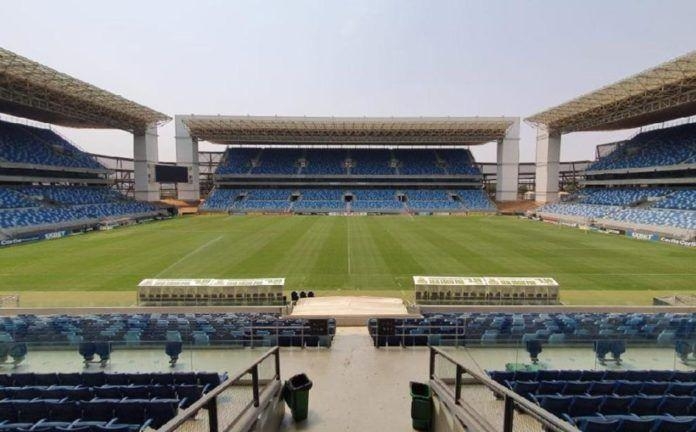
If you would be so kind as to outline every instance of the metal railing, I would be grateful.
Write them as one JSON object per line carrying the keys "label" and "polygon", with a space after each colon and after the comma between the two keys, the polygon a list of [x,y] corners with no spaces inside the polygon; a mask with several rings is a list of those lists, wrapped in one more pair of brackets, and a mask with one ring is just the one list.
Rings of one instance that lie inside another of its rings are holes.
{"label": "metal railing", "polygon": [[[503,432],[512,432],[514,424],[514,413],[516,409],[525,414],[529,415],[543,426],[544,430],[558,432],[580,432],[577,428],[562,420],[516,393],[494,381],[486,375],[461,364],[446,352],[436,347],[429,346],[429,374],[431,385],[435,394],[452,410],[452,414],[469,429],[487,431],[497,431],[480,414],[462,399],[461,391],[464,384],[463,375],[469,375],[475,384],[484,386],[490,390],[499,398],[503,398]],[[455,366],[454,383],[450,379],[437,376],[436,371],[436,362],[439,357]],[[450,388],[454,384],[454,391]]]}
{"label": "metal railing", "polygon": [[[159,432],[173,432],[189,420],[193,420],[201,409],[207,410],[208,418],[208,432],[218,432],[219,428],[218,413],[218,396],[233,386],[249,385],[242,379],[251,374],[252,398],[232,420],[221,429],[228,430],[235,426],[247,416],[249,409],[254,408],[259,409],[262,404],[262,399],[268,400],[269,396],[265,390],[269,388],[268,384],[277,383],[280,389],[280,352],[278,347],[274,347],[255,360],[249,367],[224,381],[206,394],[196,402],[158,429]],[[274,375],[263,382],[259,378],[259,365],[272,355],[274,359]]]}

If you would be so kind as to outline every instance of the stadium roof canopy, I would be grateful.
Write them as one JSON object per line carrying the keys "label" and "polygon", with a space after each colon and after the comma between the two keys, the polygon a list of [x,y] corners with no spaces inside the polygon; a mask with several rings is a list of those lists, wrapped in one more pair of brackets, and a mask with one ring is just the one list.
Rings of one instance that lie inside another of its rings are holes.
{"label": "stadium roof canopy", "polygon": [[170,121],[168,116],[28,59],[0,47],[0,112],[56,125],[79,128],[114,129],[122,129],[130,132],[143,131],[149,124]]}
{"label": "stadium roof canopy", "polygon": [[527,118],[527,122],[540,126],[544,126],[551,131],[561,134],[580,131],[602,131],[627,129],[689,116],[696,114],[696,50],[687,54],[577,98],[570,101]]}
{"label": "stadium roof canopy", "polygon": [[191,136],[199,140],[220,144],[293,145],[361,145],[365,144],[388,145],[474,145],[504,139],[507,129],[518,119],[509,117],[374,117],[276,117],[254,116],[192,116],[180,116]]}

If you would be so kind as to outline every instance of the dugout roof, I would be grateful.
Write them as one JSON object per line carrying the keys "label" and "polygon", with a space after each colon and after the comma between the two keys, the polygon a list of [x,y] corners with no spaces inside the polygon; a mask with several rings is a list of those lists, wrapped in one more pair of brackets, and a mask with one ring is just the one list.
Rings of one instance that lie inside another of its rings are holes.
{"label": "dugout roof", "polygon": [[507,130],[517,119],[508,117],[309,117],[247,116],[200,116],[193,115],[180,117],[194,139],[219,144],[292,145],[359,145],[366,144],[389,145],[412,145],[421,144],[444,145],[471,145],[482,144],[503,139]]}
{"label": "dugout roof", "polygon": [[12,115],[57,125],[78,128],[119,129],[131,132],[142,132],[149,124],[166,122],[171,119],[166,115],[33,61],[0,47],[0,112]]}
{"label": "dugout roof", "polygon": [[633,128],[696,114],[696,50],[687,54],[574,99],[570,101],[527,118],[527,122],[540,126],[544,126],[551,131],[563,134],[580,131],[607,131]]}

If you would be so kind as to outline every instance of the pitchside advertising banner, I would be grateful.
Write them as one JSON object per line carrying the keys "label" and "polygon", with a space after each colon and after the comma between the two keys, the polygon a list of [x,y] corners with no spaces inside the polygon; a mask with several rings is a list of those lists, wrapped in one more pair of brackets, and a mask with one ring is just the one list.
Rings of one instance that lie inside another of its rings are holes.
{"label": "pitchside advertising banner", "polygon": [[61,238],[67,235],[67,231],[55,231],[57,232],[52,232],[38,235],[34,234],[27,235],[26,237],[22,237],[10,239],[0,240],[0,246],[6,246],[18,244],[28,242],[42,240],[48,240]]}
{"label": "pitchside advertising banner", "polygon": [[652,233],[643,233],[630,230],[626,230],[626,236],[632,238],[649,241],[658,241],[660,240],[660,236],[656,234]]}

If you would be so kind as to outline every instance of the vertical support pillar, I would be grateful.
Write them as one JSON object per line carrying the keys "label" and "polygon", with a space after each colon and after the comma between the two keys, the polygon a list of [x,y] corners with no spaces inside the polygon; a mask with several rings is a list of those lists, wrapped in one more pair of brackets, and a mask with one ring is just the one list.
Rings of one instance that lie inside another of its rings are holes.
{"label": "vertical support pillar", "polygon": [[175,116],[175,133],[176,161],[178,166],[185,166],[188,170],[188,183],[177,183],[178,198],[182,200],[194,201],[200,199],[199,168],[198,141],[191,137],[189,132],[184,123],[182,116]]}
{"label": "vertical support pillar", "polygon": [[512,201],[517,199],[518,189],[519,160],[520,122],[517,118],[513,124],[509,127],[504,138],[497,143],[497,170],[496,201]]}
{"label": "vertical support pillar", "polygon": [[535,201],[542,203],[554,202],[558,199],[559,185],[559,169],[561,142],[561,137],[560,133],[552,132],[545,128],[541,127],[537,129],[536,154],[536,178]]}
{"label": "vertical support pillar", "polygon": [[133,153],[134,157],[135,193],[135,199],[143,201],[156,201],[160,199],[160,191],[159,184],[155,182],[154,166],[158,161],[158,145],[157,124],[152,124],[147,126],[145,130],[134,133],[134,141]]}

